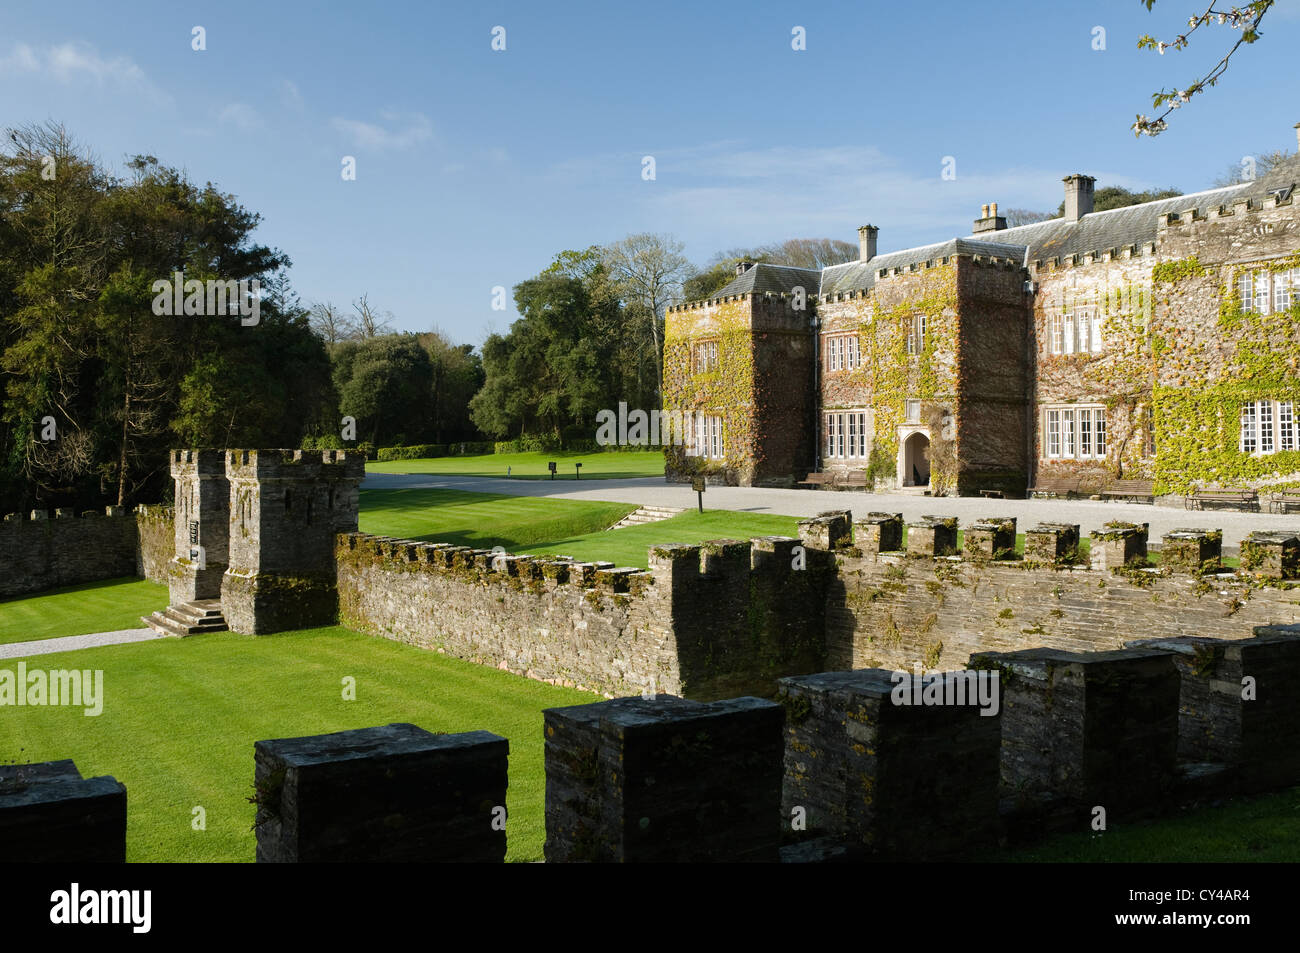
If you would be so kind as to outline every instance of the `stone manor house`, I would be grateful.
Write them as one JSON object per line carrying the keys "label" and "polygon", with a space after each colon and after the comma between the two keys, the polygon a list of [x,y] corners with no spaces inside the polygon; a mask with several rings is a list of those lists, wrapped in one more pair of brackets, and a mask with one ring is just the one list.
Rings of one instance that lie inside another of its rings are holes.
{"label": "stone manor house", "polygon": [[1295,156],[1255,180],[1110,211],[1093,211],[1094,178],[1076,173],[1065,178],[1065,216],[1010,229],[994,204],[983,207],[970,236],[879,255],[875,225],[859,228],[859,260],[815,270],[741,262],[734,279],[711,297],[669,309],[665,340],[665,410],[686,416],[687,444],[667,449],[670,479],[702,473],[711,481],[742,485],[791,485],[813,471],[857,471],[868,486],[945,494],[999,490],[1016,496],[1045,478],[1078,477],[1094,493],[1116,479],[1152,479],[1157,494],[1181,494],[1206,485],[1257,487],[1300,483],[1296,417],[1300,395],[1300,164]]}

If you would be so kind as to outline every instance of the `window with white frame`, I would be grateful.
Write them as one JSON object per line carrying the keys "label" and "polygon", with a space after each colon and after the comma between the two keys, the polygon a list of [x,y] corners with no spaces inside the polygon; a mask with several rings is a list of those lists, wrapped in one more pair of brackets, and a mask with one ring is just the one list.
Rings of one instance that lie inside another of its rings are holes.
{"label": "window with white frame", "polygon": [[1292,451],[1297,450],[1297,437],[1294,404],[1291,400],[1273,400],[1263,399],[1244,403],[1241,408],[1239,447],[1240,452],[1256,455],[1270,454],[1279,450]]}
{"label": "window with white frame", "polygon": [[1057,405],[1044,409],[1044,431],[1046,436],[1044,451],[1047,459],[1105,460],[1107,449],[1107,428],[1105,407],[1092,405]]}
{"label": "window with white frame", "polygon": [[828,336],[826,340],[824,365],[828,373],[844,370],[853,370],[861,364],[858,335],[854,334]]}
{"label": "window with white frame", "polygon": [[870,446],[869,412],[865,410],[832,411],[825,414],[825,428],[824,457],[828,459],[860,459],[869,456]]}
{"label": "window with white frame", "polygon": [[721,416],[698,412],[693,415],[691,426],[691,438],[685,449],[686,456],[720,460],[724,458],[724,448]]}
{"label": "window with white frame", "polygon": [[1102,317],[1096,308],[1083,308],[1074,311],[1054,314],[1050,318],[1050,353],[1054,355],[1081,353],[1100,353],[1103,349],[1102,326]]}
{"label": "window with white frame", "polygon": [[921,406],[921,401],[917,399],[906,399],[904,403],[905,422],[912,423],[920,422]]}
{"label": "window with white frame", "polygon": [[695,346],[694,369],[695,373],[707,373],[717,371],[719,366],[718,351],[718,341],[713,341],[699,343]]}
{"label": "window with white frame", "polygon": [[1287,311],[1293,304],[1300,303],[1300,269],[1290,269],[1272,274],[1273,294],[1273,313]]}
{"label": "window with white frame", "polygon": [[1287,311],[1293,304],[1300,303],[1300,269],[1288,269],[1274,272],[1261,270],[1243,272],[1238,279],[1238,294],[1241,310],[1249,313],[1266,314]]}
{"label": "window with white frame", "polygon": [[924,352],[926,341],[927,320],[926,315],[920,314],[913,317],[907,338],[907,355],[918,355]]}

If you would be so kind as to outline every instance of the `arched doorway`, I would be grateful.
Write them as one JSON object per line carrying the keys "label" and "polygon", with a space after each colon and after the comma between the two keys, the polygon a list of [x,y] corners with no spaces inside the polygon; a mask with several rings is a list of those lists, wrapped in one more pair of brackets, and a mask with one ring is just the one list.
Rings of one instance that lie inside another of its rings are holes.
{"label": "arched doorway", "polygon": [[903,449],[902,460],[901,486],[928,486],[930,479],[930,460],[929,456],[930,440],[924,433],[916,432],[906,438]]}

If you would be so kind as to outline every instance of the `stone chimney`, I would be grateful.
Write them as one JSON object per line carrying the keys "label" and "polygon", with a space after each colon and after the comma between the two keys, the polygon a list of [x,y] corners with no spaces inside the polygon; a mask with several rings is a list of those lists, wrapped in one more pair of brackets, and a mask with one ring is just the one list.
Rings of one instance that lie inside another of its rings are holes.
{"label": "stone chimney", "polygon": [[736,265],[736,269],[735,273],[737,277],[742,275],[753,266],[754,263],[749,261],[738,261]]}
{"label": "stone chimney", "polygon": [[1064,178],[1065,188],[1065,221],[1074,222],[1093,211],[1093,198],[1095,178],[1077,173]]}
{"label": "stone chimney", "polygon": [[878,227],[871,225],[864,225],[858,228],[859,237],[860,261],[865,262],[872,260],[877,255],[877,247]]}
{"label": "stone chimney", "polygon": [[981,218],[975,221],[972,234],[978,234],[983,232],[1001,230],[1007,228],[1006,218],[998,215],[997,203],[981,205]]}

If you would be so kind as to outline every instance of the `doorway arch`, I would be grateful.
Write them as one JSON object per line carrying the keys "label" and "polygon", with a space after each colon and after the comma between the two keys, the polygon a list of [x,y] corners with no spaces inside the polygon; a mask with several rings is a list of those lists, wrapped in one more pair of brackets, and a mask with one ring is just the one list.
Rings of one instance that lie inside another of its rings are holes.
{"label": "doorway arch", "polygon": [[930,439],[926,433],[916,431],[905,438],[901,454],[899,480],[900,486],[928,486],[930,481]]}

